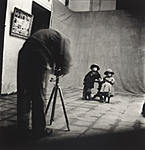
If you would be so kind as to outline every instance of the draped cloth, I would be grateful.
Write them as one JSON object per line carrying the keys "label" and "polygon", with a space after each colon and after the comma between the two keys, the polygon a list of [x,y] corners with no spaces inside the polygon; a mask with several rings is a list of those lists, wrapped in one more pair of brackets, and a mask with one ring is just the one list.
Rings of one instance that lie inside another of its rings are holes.
{"label": "draped cloth", "polygon": [[70,10],[58,1],[58,0],[54,0],[53,3],[52,24],[52,28],[56,29],[62,32],[70,38],[71,44],[72,65],[71,72],[66,78],[65,82],[63,83],[65,87],[71,86],[74,87],[82,87],[83,79],[85,74],[89,71],[89,67],[92,63],[96,63],[101,67],[100,72],[103,76],[104,71],[110,67],[115,73],[114,77],[116,82],[115,85],[115,92],[126,93],[141,94],[145,92],[144,83],[145,83],[144,72],[144,61],[145,56],[143,48],[144,47],[145,31],[144,19],[139,16],[126,12],[122,10],[115,11],[97,12],[74,12]]}

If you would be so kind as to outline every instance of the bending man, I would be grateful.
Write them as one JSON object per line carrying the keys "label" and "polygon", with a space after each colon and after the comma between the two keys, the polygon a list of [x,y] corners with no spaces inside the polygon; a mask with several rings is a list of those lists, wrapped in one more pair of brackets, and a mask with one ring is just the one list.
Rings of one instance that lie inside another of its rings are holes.
{"label": "bending man", "polygon": [[18,127],[23,134],[27,133],[28,130],[29,132],[29,120],[31,104],[32,102],[32,134],[37,137],[40,137],[48,134],[48,130],[46,130],[46,123],[44,111],[44,104],[45,96],[44,92],[43,83],[45,79],[46,72],[48,71],[48,66],[52,68],[55,66],[61,68],[61,75],[66,75],[69,71],[71,58],[69,52],[69,40],[65,38],[58,32],[54,30],[50,29],[41,29],[28,38],[19,52],[18,60],[17,81],[17,123]]}

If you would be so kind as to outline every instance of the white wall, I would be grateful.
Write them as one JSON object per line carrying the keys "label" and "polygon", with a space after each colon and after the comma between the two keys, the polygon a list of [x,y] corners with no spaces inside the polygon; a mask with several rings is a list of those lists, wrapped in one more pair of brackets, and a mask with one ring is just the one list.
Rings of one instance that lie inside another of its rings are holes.
{"label": "white wall", "polygon": [[116,0],[69,0],[69,8],[74,11],[79,11],[77,12],[82,11],[100,11],[111,10],[115,10],[116,8]]}
{"label": "white wall", "polygon": [[[14,10],[14,7],[17,7],[31,14],[32,2],[32,0],[8,0],[7,6],[6,17],[5,25],[6,25],[5,29],[4,44],[3,56],[2,77],[2,89],[1,94],[8,93],[16,92],[16,88],[17,68],[17,61],[18,53],[20,49],[25,41],[24,39],[19,38],[11,36],[10,35],[10,26],[11,16]],[[46,0],[33,0],[36,2],[49,10],[51,10],[51,0],[50,1]]]}
{"label": "white wall", "polygon": [[61,3],[65,5],[65,0],[59,0]]}
{"label": "white wall", "polygon": [[[52,0],[33,0],[34,1],[36,2],[47,9],[51,11],[51,8]],[[29,0],[31,1],[33,1],[31,0]]]}
{"label": "white wall", "polygon": [[73,11],[90,11],[90,1],[92,0],[69,0],[69,8]]}

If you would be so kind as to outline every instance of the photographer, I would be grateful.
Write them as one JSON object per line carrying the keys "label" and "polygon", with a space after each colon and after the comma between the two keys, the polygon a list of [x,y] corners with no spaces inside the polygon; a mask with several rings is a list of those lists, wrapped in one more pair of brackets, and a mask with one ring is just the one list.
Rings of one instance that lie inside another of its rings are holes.
{"label": "photographer", "polygon": [[71,58],[69,52],[69,40],[65,38],[58,32],[54,30],[50,29],[41,29],[28,38],[19,52],[18,60],[17,81],[17,125],[19,130],[23,135],[29,133],[29,118],[31,105],[30,105],[32,102],[32,135],[35,137],[40,137],[48,135],[51,133],[51,129],[46,129],[46,123],[44,111],[44,103],[45,97],[43,85],[46,75],[49,71],[48,68],[50,68],[54,70],[54,67],[61,68],[60,72],[59,70],[59,75],[64,75],[68,73],[69,71]]}

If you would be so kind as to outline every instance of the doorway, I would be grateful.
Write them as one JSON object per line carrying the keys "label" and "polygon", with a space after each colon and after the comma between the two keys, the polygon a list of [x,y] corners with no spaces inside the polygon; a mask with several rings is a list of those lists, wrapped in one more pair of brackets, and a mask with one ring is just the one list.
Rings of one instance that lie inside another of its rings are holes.
{"label": "doorway", "polygon": [[32,34],[38,30],[41,29],[49,28],[50,23],[51,11],[48,10],[37,3],[33,1],[32,4],[32,13],[34,16],[34,18],[32,28],[31,34]]}

